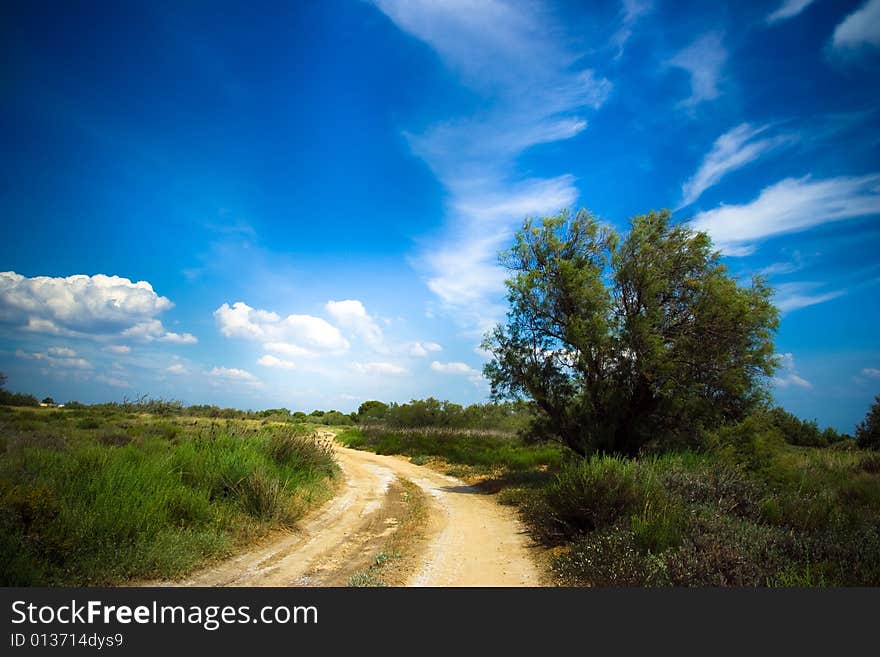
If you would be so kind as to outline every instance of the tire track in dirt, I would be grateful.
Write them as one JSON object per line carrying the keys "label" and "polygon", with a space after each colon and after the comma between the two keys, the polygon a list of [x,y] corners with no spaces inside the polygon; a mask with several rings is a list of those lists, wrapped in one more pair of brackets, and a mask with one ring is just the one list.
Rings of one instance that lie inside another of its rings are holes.
{"label": "tire track in dirt", "polygon": [[394,579],[410,586],[540,586],[542,579],[532,557],[530,542],[512,510],[498,505],[491,497],[460,481],[398,457],[384,456],[337,446],[335,450],[345,481],[339,493],[320,510],[304,519],[296,530],[214,566],[176,584],[194,586],[344,586],[351,575],[368,567],[389,535],[394,532],[400,516],[402,487],[397,480],[406,478],[424,491],[429,498],[429,511],[423,539],[414,543],[412,556],[400,562],[403,569]]}

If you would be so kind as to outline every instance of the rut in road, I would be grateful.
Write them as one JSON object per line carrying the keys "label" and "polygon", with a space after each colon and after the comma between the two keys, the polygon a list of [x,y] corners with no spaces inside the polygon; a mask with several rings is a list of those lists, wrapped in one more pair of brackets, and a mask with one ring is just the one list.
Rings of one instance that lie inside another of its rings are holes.
{"label": "rut in road", "polygon": [[385,538],[395,530],[399,517],[402,490],[399,479],[409,480],[427,494],[430,510],[425,536],[415,553],[401,564],[398,583],[410,586],[540,586],[542,579],[532,559],[533,548],[513,512],[455,478],[441,474],[398,457],[378,455],[334,445],[345,479],[341,492],[318,512],[303,521],[298,529],[258,548],[239,555],[177,584],[203,586],[345,586],[352,574],[369,566]]}

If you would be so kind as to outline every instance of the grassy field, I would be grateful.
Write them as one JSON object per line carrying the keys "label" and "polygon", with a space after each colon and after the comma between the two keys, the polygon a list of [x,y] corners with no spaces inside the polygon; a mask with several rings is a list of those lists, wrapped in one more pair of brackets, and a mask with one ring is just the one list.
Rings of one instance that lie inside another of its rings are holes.
{"label": "grassy field", "polygon": [[632,459],[604,456],[582,459],[555,447],[527,445],[510,436],[450,430],[408,430],[374,427],[346,431],[339,437],[351,447],[409,456],[416,463],[428,463],[498,493],[498,501],[516,506],[534,538],[548,548],[553,576],[560,585],[619,586],[840,586],[880,585],[880,455],[855,449],[851,440],[823,448],[790,445],[777,431],[765,431],[748,423],[719,432],[702,451],[678,451]]}
{"label": "grassy field", "polygon": [[310,425],[254,420],[212,419],[181,416],[166,417],[126,411],[120,408],[27,409],[0,407],[0,585],[105,585],[145,579],[174,578],[228,554],[277,528],[292,525],[306,510],[329,497],[336,468],[330,447],[313,439]]}

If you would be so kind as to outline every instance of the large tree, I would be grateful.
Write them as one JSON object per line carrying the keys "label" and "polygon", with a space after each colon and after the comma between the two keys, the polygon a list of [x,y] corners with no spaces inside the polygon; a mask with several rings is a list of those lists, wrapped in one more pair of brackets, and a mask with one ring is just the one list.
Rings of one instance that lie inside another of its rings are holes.
{"label": "large tree", "polygon": [[557,439],[582,456],[597,451],[634,454],[649,441],[682,442],[697,440],[704,430],[741,418],[765,396],[767,379],[775,367],[773,335],[779,320],[770,289],[757,277],[746,288],[731,277],[707,235],[671,223],[668,211],[634,217],[628,234],[620,236],[583,210],[572,216],[566,212],[538,221],[526,220],[511,249],[500,257],[511,274],[506,282],[510,307],[506,322],[488,334],[483,345],[495,357],[484,369],[494,396],[531,399],[539,412],[533,431],[538,436]]}

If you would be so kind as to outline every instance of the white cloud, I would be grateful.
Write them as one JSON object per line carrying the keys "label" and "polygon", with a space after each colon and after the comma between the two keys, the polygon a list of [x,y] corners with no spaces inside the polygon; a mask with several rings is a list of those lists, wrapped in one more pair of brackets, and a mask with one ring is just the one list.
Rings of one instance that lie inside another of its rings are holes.
{"label": "white cloud", "polygon": [[553,179],[527,180],[490,190],[486,187],[471,194],[463,194],[450,203],[451,216],[458,218],[453,235],[422,255],[418,264],[428,271],[427,284],[430,290],[439,297],[444,307],[454,312],[458,320],[475,334],[481,335],[503,316],[505,309],[502,294],[506,273],[497,263],[497,255],[509,242],[514,229],[520,226],[524,217],[545,215],[573,205],[577,197],[573,176],[564,175]]}
{"label": "white cloud", "polygon": [[849,15],[835,28],[832,39],[833,47],[838,50],[847,50],[867,46],[880,47],[880,0],[868,0],[858,9]]}
{"label": "white cloud", "polygon": [[154,319],[141,322],[130,328],[125,330],[120,334],[124,337],[138,339],[148,342],[156,341],[183,344],[194,344],[198,342],[197,338],[189,333],[180,334],[168,331],[167,332],[160,320]]}
{"label": "white cloud", "polygon": [[797,282],[793,283],[784,283],[776,285],[774,289],[775,294],[774,301],[775,305],[784,313],[825,302],[846,294],[847,290],[843,289],[821,292],[814,291],[819,284],[806,282]]}
{"label": "white cloud", "polygon": [[259,387],[262,385],[258,378],[249,372],[245,370],[237,368],[215,367],[207,374],[211,377],[219,382],[240,382],[250,386]]}
{"label": "white cloud", "polygon": [[425,161],[447,191],[447,224],[441,236],[423,249],[413,262],[423,273],[430,289],[439,297],[442,309],[452,312],[467,329],[479,331],[494,323],[504,310],[500,302],[504,276],[496,262],[497,253],[527,214],[549,214],[571,205],[578,196],[571,176],[561,175],[548,179],[527,179],[518,171],[517,158],[530,147],[572,138],[586,129],[585,113],[600,107],[611,92],[611,83],[590,70],[576,67],[581,53],[567,48],[563,28],[538,4],[499,1],[455,2],[376,0],[376,5],[402,30],[424,41],[480,100],[477,113],[437,123],[420,134],[405,133],[413,152]]}
{"label": "white cloud", "polygon": [[294,369],[296,366],[294,362],[282,359],[272,355],[266,354],[256,361],[262,366],[282,369]]}
{"label": "white cloud", "polygon": [[684,70],[690,75],[691,95],[679,103],[679,106],[691,108],[702,102],[715,99],[720,95],[718,87],[722,69],[727,60],[727,52],[722,42],[721,35],[713,32],[704,35],[669,60],[667,64]]}
{"label": "white cloud", "polygon": [[442,346],[433,342],[420,342],[416,341],[409,345],[408,351],[411,356],[416,357],[425,357],[431,352],[437,352],[442,350]]}
{"label": "white cloud", "polygon": [[309,350],[294,344],[279,342],[269,342],[263,344],[263,348],[267,351],[278,353],[291,356],[315,356],[316,354]]}
{"label": "white cloud", "polygon": [[715,185],[726,175],[752,162],[770,150],[784,143],[791,141],[791,137],[781,136],[754,140],[754,138],[767,130],[768,126],[754,127],[747,123],[743,123],[718,137],[709,153],[705,156],[697,172],[682,185],[682,207],[689,205],[698,199],[705,190]]}
{"label": "white cloud", "polygon": [[84,358],[76,357],[76,353],[72,349],[58,348],[51,348],[44,352],[26,352],[20,349],[16,351],[16,356],[19,358],[40,361],[54,368],[76,369],[85,370],[92,369],[92,364]]}
{"label": "white cloud", "polygon": [[433,361],[430,366],[433,371],[446,374],[462,374],[460,375],[475,374],[479,372],[465,363],[459,362],[442,363],[437,361]]}
{"label": "white cloud", "polygon": [[0,321],[19,324],[23,330],[75,337],[101,337],[123,334],[130,330],[136,336],[144,325],[150,327],[149,338],[188,343],[197,341],[191,334],[166,333],[155,316],[173,307],[170,300],[156,294],[151,285],[145,281],[133,282],[126,278],[98,274],[93,276],[79,275],[64,277],[26,277],[11,271],[0,272]]}
{"label": "white cloud", "polygon": [[104,346],[103,351],[116,354],[127,354],[131,352],[131,347],[124,345],[109,345],[105,347]]}
{"label": "white cloud", "polygon": [[451,375],[466,376],[469,381],[475,385],[480,386],[484,384],[484,380],[481,372],[462,362],[452,362],[444,363],[437,361],[433,361],[430,365],[431,370],[442,374]]}
{"label": "white cloud", "polygon": [[871,378],[880,378],[880,369],[876,368],[865,368],[861,370],[861,375]]}
{"label": "white cloud", "polygon": [[648,13],[652,8],[652,0],[622,0],[621,22],[621,26],[611,38],[611,42],[618,50],[616,58],[621,57],[625,45],[631,36],[634,26],[639,19]]}
{"label": "white cloud", "polygon": [[357,372],[362,374],[377,375],[381,374],[390,375],[403,375],[408,373],[407,369],[397,364],[386,362],[369,362],[367,363],[353,363],[352,368]]}
{"label": "white cloud", "polygon": [[767,24],[772,24],[795,17],[815,1],[813,0],[784,0],[779,7],[766,17]]}
{"label": "white cloud", "polygon": [[325,305],[326,312],[342,327],[351,331],[362,339],[366,344],[374,349],[381,351],[385,351],[384,339],[381,329],[367,312],[363,304],[358,300],[331,301]]}
{"label": "white cloud", "polygon": [[169,373],[180,375],[188,373],[185,367],[182,364],[178,363],[167,367],[165,371]]}
{"label": "white cloud", "polygon": [[880,173],[856,177],[840,177],[814,181],[808,176],[801,178],[788,178],[763,189],[757,199],[749,203],[740,205],[723,205],[718,208],[697,214],[692,220],[692,228],[709,233],[715,244],[728,255],[742,255],[751,252],[753,243],[772,236],[803,231],[821,224],[880,213]]}
{"label": "white cloud", "polygon": [[109,385],[114,387],[125,388],[129,388],[131,387],[129,383],[119,378],[115,377],[108,376],[101,374],[95,375],[95,381]]}
{"label": "white cloud", "polygon": [[774,377],[773,382],[777,387],[785,387],[794,386],[806,389],[812,389],[812,384],[797,373],[793,355],[790,353],[778,354],[779,362],[779,373]]}
{"label": "white cloud", "polygon": [[50,347],[47,351],[48,355],[59,357],[66,357],[71,358],[76,356],[76,352],[72,349],[64,347]]}
{"label": "white cloud", "polygon": [[215,311],[214,315],[219,325],[221,333],[226,336],[264,341],[268,350],[290,353],[296,352],[325,353],[342,353],[349,349],[349,344],[338,329],[325,320],[314,316],[291,314],[284,318],[273,312],[252,308],[243,302],[234,302],[232,307],[225,303]]}

